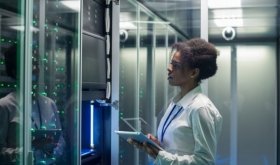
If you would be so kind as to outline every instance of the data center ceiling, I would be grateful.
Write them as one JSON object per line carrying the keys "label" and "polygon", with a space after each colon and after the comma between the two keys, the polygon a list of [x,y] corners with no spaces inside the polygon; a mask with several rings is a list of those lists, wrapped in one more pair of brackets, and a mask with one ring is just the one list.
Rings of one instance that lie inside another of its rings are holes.
{"label": "data center ceiling", "polygon": [[[280,20],[280,0],[208,0],[209,12],[208,10],[209,35],[209,39],[222,41],[222,31],[227,26],[232,26],[236,32],[236,39],[244,40],[248,41],[257,39],[264,40],[274,40],[278,36],[279,38]],[[186,35],[191,37],[198,36],[200,29],[200,1],[194,0],[137,0],[158,15],[169,22],[180,31]],[[121,8],[126,6],[121,4]]]}
{"label": "data center ceiling", "polygon": [[[267,40],[274,39],[280,35],[280,0],[208,0],[209,12],[208,10],[209,38],[215,40],[222,40],[222,32],[225,26],[233,26],[236,31],[237,37],[238,39],[251,40],[260,39]],[[199,0],[134,0],[141,3],[158,15],[158,16],[167,21],[178,31],[185,35],[190,37],[199,36],[200,28],[200,7],[201,5]],[[17,0],[1,0],[1,9],[2,19],[12,16],[14,12],[16,13],[14,6],[17,6]],[[120,3],[121,11],[131,12],[131,6],[122,1]],[[12,10],[13,12],[7,12]]]}

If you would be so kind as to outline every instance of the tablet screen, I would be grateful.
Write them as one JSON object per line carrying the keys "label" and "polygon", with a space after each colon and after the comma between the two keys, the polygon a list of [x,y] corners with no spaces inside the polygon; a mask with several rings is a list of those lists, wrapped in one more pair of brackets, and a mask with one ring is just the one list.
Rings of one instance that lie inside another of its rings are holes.
{"label": "tablet screen", "polygon": [[159,149],[163,150],[159,145],[154,142],[142,133],[140,132],[123,131],[115,131],[115,133],[116,133],[122,138],[125,140],[128,140],[126,139],[131,138],[131,139],[144,143],[142,142],[147,142],[153,145]]}

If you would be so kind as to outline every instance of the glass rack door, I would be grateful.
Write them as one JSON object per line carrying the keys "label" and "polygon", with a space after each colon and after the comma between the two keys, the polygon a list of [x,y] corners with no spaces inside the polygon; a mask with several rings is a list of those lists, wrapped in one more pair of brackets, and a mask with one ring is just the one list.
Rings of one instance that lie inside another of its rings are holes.
{"label": "glass rack door", "polygon": [[209,97],[213,100],[223,116],[223,130],[218,144],[217,157],[217,165],[245,165],[250,164],[259,165],[268,164],[275,165],[277,158],[276,154],[277,148],[277,93],[275,89],[277,88],[276,67],[276,44],[272,42],[257,42],[259,43],[247,42],[249,43],[218,44],[217,47],[220,51],[220,55],[218,58],[218,70],[216,76],[209,79],[208,83],[209,93]]}
{"label": "glass rack door", "polygon": [[0,124],[0,164],[24,164],[24,156],[23,149],[26,145],[23,138],[24,134],[24,125],[22,124],[24,121],[24,107],[25,105],[23,100],[24,86],[24,78],[25,74],[23,72],[25,55],[24,50],[25,45],[24,38],[25,14],[24,1],[17,0],[11,1],[4,1],[0,1],[0,117],[1,115]]}
{"label": "glass rack door", "polygon": [[[119,126],[119,130],[134,131],[140,131],[145,134],[149,133],[156,134],[156,128],[161,112],[166,106],[168,101],[174,92],[174,88],[168,87],[167,76],[167,68],[169,61],[169,49],[170,45],[179,40],[184,39],[171,27],[170,27],[168,22],[162,20],[147,9],[135,2],[131,1],[122,2],[126,6],[121,9],[120,24],[120,30],[121,34],[120,43],[120,85],[119,89],[120,93],[120,105],[119,109],[120,113]],[[119,145],[119,164],[136,164],[140,165],[148,164],[151,162],[150,158],[146,154],[130,145],[124,140],[120,138]],[[129,8],[129,12],[125,11]]]}
{"label": "glass rack door", "polygon": [[0,164],[21,164],[25,165],[36,164],[79,164],[80,160],[79,127],[80,73],[80,0],[65,1],[59,0],[29,0],[25,1],[15,0],[10,1],[6,0],[1,0],[0,5],[0,37],[1,42],[0,49],[0,114],[1,118],[0,125]]}
{"label": "glass rack door", "polygon": [[31,74],[30,103],[31,108],[29,112],[32,118],[31,127],[31,148],[33,155],[33,164],[77,164],[80,162],[79,131],[79,101],[80,93],[79,89],[80,83],[79,73],[80,69],[80,17],[80,0],[66,1],[60,0],[56,1],[50,0],[34,0],[29,6],[33,8],[29,14],[32,26],[29,43],[31,49],[27,49],[30,54],[29,58],[31,66],[27,71]]}

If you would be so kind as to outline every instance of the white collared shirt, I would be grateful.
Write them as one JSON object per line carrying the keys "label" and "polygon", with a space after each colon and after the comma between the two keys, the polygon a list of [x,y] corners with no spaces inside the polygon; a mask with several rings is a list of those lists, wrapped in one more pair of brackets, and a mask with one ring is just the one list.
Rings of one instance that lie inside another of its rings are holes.
{"label": "white collared shirt", "polygon": [[[164,151],[160,151],[154,163],[160,165],[206,165],[211,165],[215,164],[215,157],[218,138],[220,134],[222,125],[222,118],[219,112],[210,99],[201,92],[201,87],[198,86],[186,94],[183,98],[179,100],[179,96],[174,97],[160,122],[157,133],[159,141],[160,141]],[[174,109],[172,113],[170,112]]]}

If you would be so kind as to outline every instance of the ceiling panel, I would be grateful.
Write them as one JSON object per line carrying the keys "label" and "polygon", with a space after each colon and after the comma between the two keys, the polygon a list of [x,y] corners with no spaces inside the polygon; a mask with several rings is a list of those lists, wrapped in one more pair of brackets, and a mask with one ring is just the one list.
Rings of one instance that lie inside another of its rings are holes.
{"label": "ceiling panel", "polygon": [[[227,6],[233,2],[238,2],[238,0],[208,0],[210,8],[208,13],[209,23],[209,38],[213,38],[223,40],[221,33],[223,29],[227,26],[231,26],[235,29],[237,34],[235,39],[240,39],[255,40],[256,38],[263,39],[269,39],[274,40],[279,33],[279,24],[280,20],[279,15],[279,0],[242,0],[232,6]],[[138,0],[143,4],[167,20],[185,34],[191,37],[194,37],[199,34],[200,28],[200,0]],[[217,7],[211,6],[212,2],[219,2]]]}

